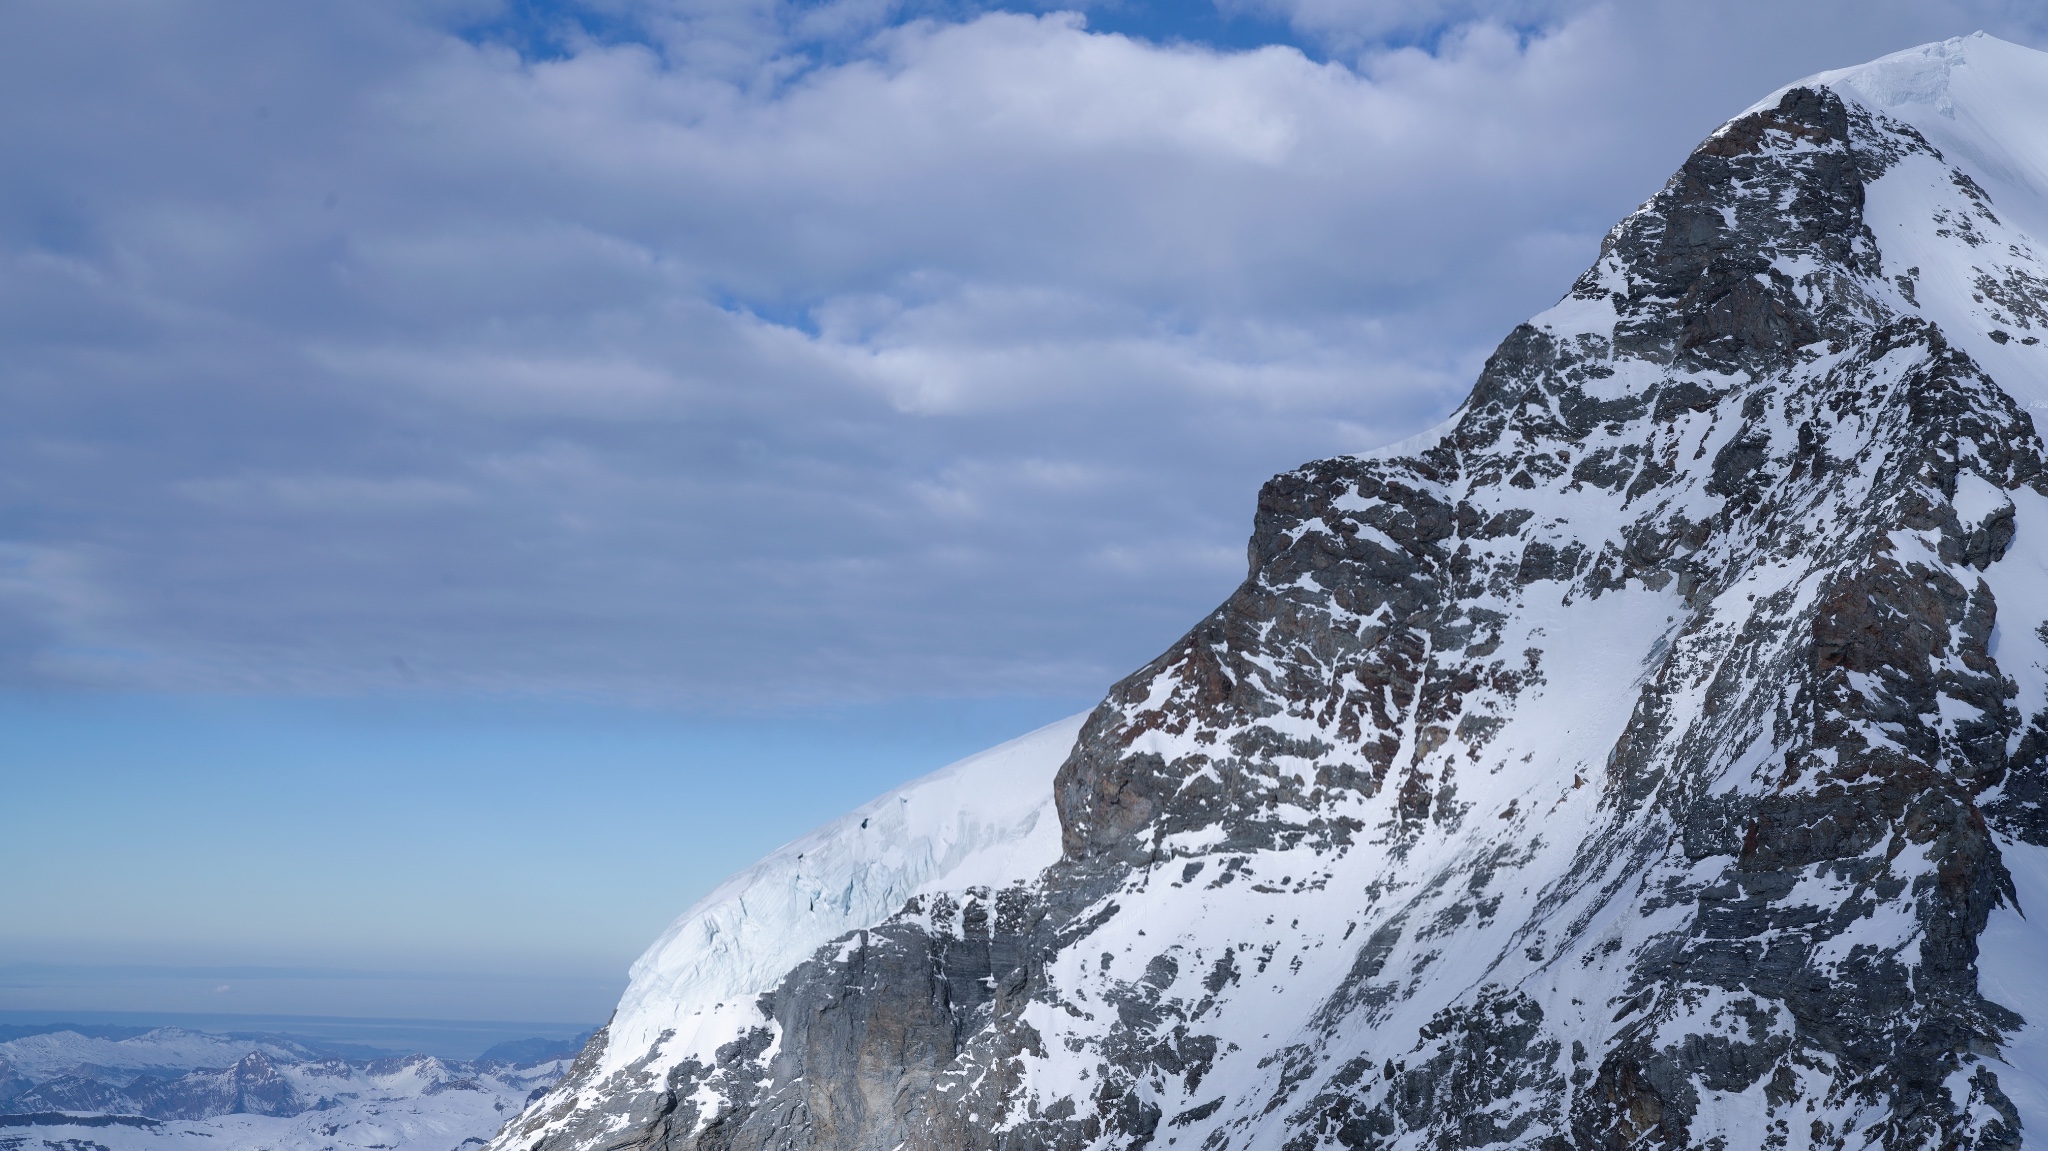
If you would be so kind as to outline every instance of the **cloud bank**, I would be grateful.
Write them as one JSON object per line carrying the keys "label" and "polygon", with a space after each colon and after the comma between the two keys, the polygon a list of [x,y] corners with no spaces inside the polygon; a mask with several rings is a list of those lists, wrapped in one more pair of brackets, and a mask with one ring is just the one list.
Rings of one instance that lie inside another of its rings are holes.
{"label": "cloud bank", "polygon": [[[1257,485],[1276,469],[1405,437],[1447,414],[1506,329],[1561,294],[1613,221],[1650,193],[1714,124],[1789,78],[1974,28],[2037,43],[2043,26],[2022,6],[1986,3],[1635,4],[1228,0],[1184,36],[1118,34],[1119,21],[1174,31],[1172,9],[1005,10],[731,0],[507,8],[474,3],[114,5],[24,0],[0,16],[0,437],[0,673],[13,686],[278,693],[527,692],[705,707],[954,694],[1087,695],[1149,657],[1234,586]],[[1290,42],[1219,49],[1196,32],[1229,19],[1265,20]]]}

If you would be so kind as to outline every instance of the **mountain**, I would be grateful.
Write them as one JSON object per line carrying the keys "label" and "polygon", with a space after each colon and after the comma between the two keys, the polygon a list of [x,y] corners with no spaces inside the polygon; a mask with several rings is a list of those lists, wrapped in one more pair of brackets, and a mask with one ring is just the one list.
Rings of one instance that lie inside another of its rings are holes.
{"label": "mountain", "polygon": [[81,1065],[96,1067],[108,1076],[124,1076],[177,1074],[198,1068],[231,1066],[250,1052],[260,1052],[272,1059],[295,1061],[319,1058],[321,1054],[294,1040],[279,1035],[252,1040],[172,1027],[144,1030],[116,1039],[65,1030],[36,1033],[0,1042],[0,1059],[30,1080],[44,1080]]}
{"label": "mountain", "polygon": [[1272,479],[1260,494],[1245,581],[1222,606],[1085,716],[910,786],[766,860],[691,910],[640,960],[620,1009],[558,1085],[499,1133],[497,1151],[814,1148],[842,1151],[1129,1148],[2007,1148],[2048,1132],[2048,484],[2032,412],[2047,407],[2048,57],[1979,34],[1791,84],[1726,124],[1602,244],[1599,258],[1556,306],[1508,335],[1448,423],[1382,452],[1315,462]]}
{"label": "mountain", "polygon": [[135,1037],[154,1029],[146,1026],[94,1025],[63,1022],[57,1023],[23,1024],[0,1024],[0,1043],[27,1037],[67,1031],[85,1038],[116,1040]]}
{"label": "mountain", "polygon": [[218,1151],[452,1151],[460,1145],[479,1144],[567,1070],[566,1057],[525,1060],[446,1061],[425,1055],[371,1059],[336,1058],[285,1035],[251,1039],[162,1027],[116,1040],[69,1031],[40,1032],[0,1043],[0,1151],[176,1151],[180,1146]]}

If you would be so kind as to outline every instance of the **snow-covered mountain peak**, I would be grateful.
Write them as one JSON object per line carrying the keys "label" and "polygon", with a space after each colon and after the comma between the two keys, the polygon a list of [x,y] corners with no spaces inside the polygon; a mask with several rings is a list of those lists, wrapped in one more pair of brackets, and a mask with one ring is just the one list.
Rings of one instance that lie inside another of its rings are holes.
{"label": "snow-covered mountain peak", "polygon": [[1885,257],[1886,275],[1913,282],[1910,305],[1923,311],[2024,405],[2048,405],[2048,390],[2034,385],[2048,379],[2025,338],[2048,331],[2048,317],[2036,300],[2048,268],[2041,242],[2048,232],[2048,54],[1979,33],[1893,54],[1862,66],[1822,73],[1796,86],[1825,87],[1879,115],[1912,128],[1930,146],[1925,153],[1910,152],[1870,186],[1866,221]]}
{"label": "snow-covered mountain peak", "polygon": [[[1059,837],[1007,862],[884,879],[834,923],[810,919],[812,894],[867,866],[857,851],[805,886],[786,853],[686,917],[636,970],[634,991],[563,1083],[499,1135],[498,1151],[826,1148],[867,1151],[1347,1148],[2010,1148],[2048,1128],[2048,1004],[2022,972],[2040,938],[2014,911],[2048,899],[2048,460],[2028,409],[2048,405],[2048,275],[2038,251],[2048,193],[2048,57],[1976,36],[1791,85],[1708,137],[1657,195],[1620,223],[1560,304],[1509,333],[1450,422],[1392,449],[1304,464],[1261,491],[1245,583],[1169,650],[1113,687],[1070,742],[1033,753],[1059,815]],[[716,947],[752,925],[800,923],[801,947]]]}
{"label": "snow-covered mountain peak", "polygon": [[[1953,70],[1969,62],[1974,51],[1977,67],[2010,68],[2015,59],[1999,50],[2010,49],[2022,55],[2031,51],[1979,32],[1970,35],[1926,44],[1896,52],[1861,65],[1821,72],[1784,86],[1746,110],[1745,116],[1776,105],[1786,91],[1799,87],[1829,87],[1881,109],[1893,110],[1909,104],[1925,106],[1939,115],[1953,119],[1956,110],[1949,90]],[[2023,70],[2030,65],[2021,56],[2017,62]]]}

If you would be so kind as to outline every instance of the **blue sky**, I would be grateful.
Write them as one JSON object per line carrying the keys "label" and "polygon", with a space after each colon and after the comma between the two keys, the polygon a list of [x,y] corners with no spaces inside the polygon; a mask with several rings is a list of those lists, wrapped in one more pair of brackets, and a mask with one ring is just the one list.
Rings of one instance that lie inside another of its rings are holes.
{"label": "blue sky", "polygon": [[1230,592],[1261,480],[1304,459],[1379,446],[1442,418],[1510,325],[1548,305],[1703,134],[1765,92],[1800,75],[1976,28],[2038,46],[2044,27],[2030,5],[1976,2],[1655,3],[1301,0],[1017,6],[756,0],[415,0],[320,6],[217,2],[100,6],[24,0],[0,16],[0,673],[0,790],[14,819],[0,861],[0,1010],[137,1010],[571,1021],[601,1018],[637,949],[725,872],[891,784],[1085,706]]}
{"label": "blue sky", "polygon": [[9,804],[37,817],[15,821],[0,844],[0,872],[17,878],[4,894],[8,932],[0,960],[0,1010],[113,1010],[588,1022],[603,1019],[629,960],[704,883],[915,773],[1003,739],[1070,706],[1049,700],[911,700],[765,716],[723,717],[556,702],[385,698],[330,699],[21,694],[0,701],[0,760],[10,764]]}

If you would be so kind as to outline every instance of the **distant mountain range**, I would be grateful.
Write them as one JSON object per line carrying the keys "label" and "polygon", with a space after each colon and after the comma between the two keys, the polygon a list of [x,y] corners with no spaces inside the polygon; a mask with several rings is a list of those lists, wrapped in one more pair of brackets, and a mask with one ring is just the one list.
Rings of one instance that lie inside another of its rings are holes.
{"label": "distant mountain range", "polygon": [[49,1024],[8,1026],[0,1043],[0,1151],[179,1151],[186,1147],[225,1151],[447,1151],[487,1139],[504,1121],[559,1078],[582,1040],[527,1039],[501,1043],[473,1061],[446,1060],[427,1055],[393,1056],[352,1045],[278,1034],[219,1034],[176,1028]]}

